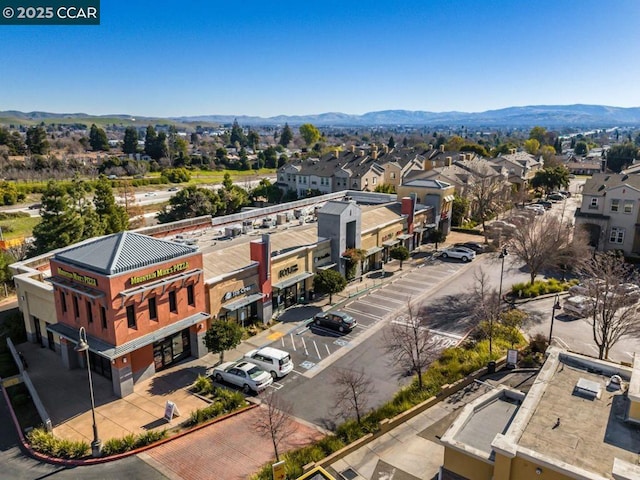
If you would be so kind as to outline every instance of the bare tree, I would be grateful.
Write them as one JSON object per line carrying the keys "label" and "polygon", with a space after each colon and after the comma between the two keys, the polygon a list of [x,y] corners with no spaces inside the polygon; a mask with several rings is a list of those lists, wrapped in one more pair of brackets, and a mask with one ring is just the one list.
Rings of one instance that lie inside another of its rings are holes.
{"label": "bare tree", "polygon": [[583,235],[574,235],[570,223],[563,223],[556,217],[550,214],[539,216],[532,214],[523,214],[521,220],[517,221],[518,228],[514,229],[509,235],[508,246],[509,253],[514,255],[522,261],[529,269],[531,284],[535,281],[536,276],[545,268],[554,267],[564,264],[570,264],[584,258],[586,247]]}
{"label": "bare tree", "polygon": [[468,192],[468,196],[471,206],[472,216],[480,219],[485,235],[485,243],[488,243],[487,232],[485,222],[493,216],[498,210],[505,193],[505,182],[501,181],[502,177],[497,176],[495,171],[487,164],[483,164],[472,172],[474,177],[473,184]]}
{"label": "bare tree", "polygon": [[419,389],[423,388],[422,374],[434,359],[437,353],[437,344],[433,339],[429,329],[422,325],[422,318],[416,314],[415,308],[411,303],[411,299],[407,299],[407,313],[392,321],[390,329],[386,331],[384,336],[386,353],[390,354],[392,363],[401,367],[406,371],[417,373]]}
{"label": "bare tree", "polygon": [[370,395],[375,392],[371,378],[364,373],[364,368],[358,371],[349,369],[338,369],[332,382],[337,388],[335,395],[336,400],[334,405],[334,409],[339,412],[346,418],[352,414],[350,413],[355,413],[358,424],[360,424],[362,415],[366,409]]}
{"label": "bare tree", "polygon": [[593,338],[598,350],[599,359],[608,358],[610,350],[623,336],[640,336],[640,312],[638,302],[639,293],[634,286],[638,280],[638,276],[630,265],[626,264],[623,257],[611,252],[597,254],[591,261],[585,264],[582,271],[588,279],[584,282],[587,293],[593,300],[590,316]]}
{"label": "bare tree", "polygon": [[296,431],[296,426],[292,419],[292,411],[293,405],[278,395],[275,390],[271,390],[262,397],[262,404],[266,411],[255,423],[254,427],[259,434],[263,436],[270,437],[274,450],[276,461],[280,461],[279,454],[279,448],[283,440],[292,435]]}
{"label": "bare tree", "polygon": [[500,326],[500,317],[502,309],[500,294],[495,288],[491,288],[489,284],[489,277],[482,267],[474,274],[475,282],[473,295],[476,308],[474,312],[474,316],[480,330],[489,341],[489,350],[490,358],[492,355],[493,340],[497,330]]}

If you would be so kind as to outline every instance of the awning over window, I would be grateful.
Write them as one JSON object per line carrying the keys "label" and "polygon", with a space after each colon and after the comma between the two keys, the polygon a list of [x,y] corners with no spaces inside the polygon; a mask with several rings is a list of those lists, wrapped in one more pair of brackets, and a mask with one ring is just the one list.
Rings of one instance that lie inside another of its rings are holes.
{"label": "awning over window", "polygon": [[[163,339],[209,318],[211,316],[204,312],[200,312],[167,326],[118,346],[113,345],[87,334],[87,341],[89,345],[89,350],[101,356],[111,360]],[[57,334],[62,337],[72,342],[77,344],[79,340],[79,329],[73,328],[67,325],[60,323],[47,325],[47,330]]]}
{"label": "awning over window", "polygon": [[387,247],[391,247],[397,245],[399,242],[399,240],[395,239],[391,240],[385,241],[383,243],[383,246]]}
{"label": "awning over window", "polygon": [[325,271],[323,270],[328,270],[336,266],[336,263],[331,263],[329,264],[328,264],[316,267],[316,270]]}
{"label": "awning over window", "polygon": [[366,251],[366,256],[374,255],[375,254],[385,249],[382,247],[377,246],[371,248]]}
{"label": "awning over window", "polygon": [[297,283],[310,277],[314,276],[314,274],[309,272],[304,272],[302,273],[278,283],[272,285],[273,288],[282,289],[289,287]]}
{"label": "awning over window", "polygon": [[58,287],[81,295],[87,297],[94,299],[98,299],[105,296],[104,292],[94,288],[86,286],[79,285],[73,282],[58,276],[55,276],[48,279],[49,282]]}
{"label": "awning over window", "polygon": [[235,311],[243,307],[251,304],[257,301],[262,300],[264,294],[260,293],[255,293],[257,294],[252,294],[245,297],[236,301],[228,303],[221,307],[229,311]]}
{"label": "awning over window", "polygon": [[452,202],[455,198],[455,196],[453,195],[446,195],[443,200],[446,202]]}
{"label": "awning over window", "polygon": [[406,240],[412,237],[412,235],[410,234],[402,234],[397,236],[397,239],[402,240]]}

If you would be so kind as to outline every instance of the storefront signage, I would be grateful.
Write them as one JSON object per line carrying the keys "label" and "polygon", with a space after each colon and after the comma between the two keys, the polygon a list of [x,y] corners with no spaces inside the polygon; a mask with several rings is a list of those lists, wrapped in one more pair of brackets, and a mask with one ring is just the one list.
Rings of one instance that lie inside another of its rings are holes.
{"label": "storefront signage", "polygon": [[159,269],[144,275],[131,277],[130,280],[131,285],[134,285],[175,273],[185,270],[189,267],[189,262],[183,262],[178,264],[173,265],[167,268]]}
{"label": "storefront signage", "polygon": [[97,279],[92,277],[74,272],[67,271],[59,267],[58,267],[57,271],[60,276],[79,282],[92,286],[97,286]]}
{"label": "storefront signage", "polygon": [[246,286],[234,291],[230,291],[225,293],[223,297],[223,301],[227,301],[246,293],[254,289],[255,285],[256,284],[253,284]]}
{"label": "storefront signage", "polygon": [[383,242],[389,240],[393,238],[393,233],[390,233],[383,236],[382,239]]}
{"label": "storefront signage", "polygon": [[298,266],[299,265],[295,264],[280,270],[279,269],[278,278],[282,278],[290,275],[298,271]]}
{"label": "storefront signage", "polygon": [[325,252],[324,254],[320,255],[317,257],[315,257],[315,262],[317,263],[326,258],[330,257],[330,252]]}

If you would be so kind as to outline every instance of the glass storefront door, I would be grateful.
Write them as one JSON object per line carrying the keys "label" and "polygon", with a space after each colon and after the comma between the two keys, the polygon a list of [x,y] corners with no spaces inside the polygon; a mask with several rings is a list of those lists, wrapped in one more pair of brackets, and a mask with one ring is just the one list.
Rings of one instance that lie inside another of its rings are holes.
{"label": "glass storefront door", "polygon": [[154,352],[154,363],[156,371],[161,370],[176,363],[181,360],[190,356],[190,340],[189,329],[184,330],[153,344]]}

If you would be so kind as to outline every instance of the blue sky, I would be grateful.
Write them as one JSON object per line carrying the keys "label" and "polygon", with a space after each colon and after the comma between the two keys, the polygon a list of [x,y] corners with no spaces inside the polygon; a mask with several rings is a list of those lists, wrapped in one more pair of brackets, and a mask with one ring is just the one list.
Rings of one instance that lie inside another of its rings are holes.
{"label": "blue sky", "polygon": [[267,1],[101,1],[101,26],[0,26],[0,110],[79,112],[95,114],[123,113],[148,116],[168,116],[216,114],[269,116],[319,113],[333,111],[356,114],[385,109],[474,112],[511,106],[586,103],[627,107],[640,105],[640,0],[593,0],[323,1],[313,2],[281,0]]}

